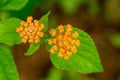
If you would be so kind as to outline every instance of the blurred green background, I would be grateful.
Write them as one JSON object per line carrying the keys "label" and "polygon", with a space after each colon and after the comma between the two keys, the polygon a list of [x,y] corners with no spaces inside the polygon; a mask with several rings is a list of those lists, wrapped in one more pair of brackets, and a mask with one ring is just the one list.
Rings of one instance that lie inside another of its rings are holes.
{"label": "blurred green background", "polygon": [[[13,54],[17,67],[19,74],[21,80],[120,80],[120,29],[120,0],[0,0],[0,20],[3,20],[8,18],[15,17],[25,20],[28,16],[32,16],[36,19],[38,19],[43,15],[49,11],[51,11],[51,13],[49,17],[49,24],[50,28],[57,27],[57,25],[62,24],[72,24],[72,25],[84,30],[85,31],[93,38],[96,44],[104,70],[105,71],[101,73],[83,74],[78,73],[69,71],[64,71],[54,68],[50,61],[49,54],[45,49],[45,45],[41,45],[43,46],[33,55],[28,57],[26,57],[21,53],[24,53],[28,48],[28,44],[24,45],[18,45],[14,46],[13,50]],[[10,2],[13,5],[9,5]],[[21,6],[23,7],[21,9],[20,5]],[[18,7],[13,7],[16,6]]]}

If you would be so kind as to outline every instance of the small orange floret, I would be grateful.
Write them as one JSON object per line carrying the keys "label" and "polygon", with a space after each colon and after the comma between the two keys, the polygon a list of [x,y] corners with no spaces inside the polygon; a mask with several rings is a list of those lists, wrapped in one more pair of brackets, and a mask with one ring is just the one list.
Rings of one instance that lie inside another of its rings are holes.
{"label": "small orange floret", "polygon": [[53,55],[57,49],[57,46],[55,44],[50,50],[50,51]]}
{"label": "small orange floret", "polygon": [[41,39],[44,35],[44,33],[40,31],[44,29],[44,24],[40,24],[39,26],[38,20],[33,20],[32,16],[30,16],[28,17],[26,23],[25,21],[21,21],[20,25],[21,26],[17,28],[16,31],[17,32],[19,33],[20,37],[22,37],[22,42],[25,43],[27,42],[32,43],[36,43],[40,42],[39,39],[40,37]]}
{"label": "small orange floret", "polygon": [[80,41],[78,40],[75,41],[76,46],[80,46]]}
{"label": "small orange floret", "polygon": [[29,23],[31,23],[33,19],[33,17],[32,16],[28,16],[27,21]]}
{"label": "small orange floret", "polygon": [[72,35],[73,38],[77,38],[79,36],[78,32],[74,32]]}
{"label": "small orange floret", "polygon": [[23,27],[22,26],[18,28],[17,27],[16,32],[20,32],[23,31]]}
{"label": "small orange floret", "polygon": [[69,32],[70,31],[72,31],[72,26],[69,24],[67,24],[67,29],[65,30]]}
{"label": "small orange floret", "polygon": [[44,33],[43,32],[39,32],[38,36],[43,37],[44,35]]}
{"label": "small orange floret", "polygon": [[61,25],[60,26],[59,24],[58,29],[61,34],[64,30],[64,27]]}
{"label": "small orange floret", "polygon": [[60,58],[64,57],[63,56],[63,55],[60,51],[58,54],[59,59]]}
{"label": "small orange floret", "polygon": [[51,29],[49,33],[53,36],[55,36],[56,33],[55,29]]}
{"label": "small orange floret", "polygon": [[77,48],[74,46],[72,46],[71,49],[72,52],[75,53],[77,52]]}
{"label": "small orange floret", "polygon": [[51,29],[49,33],[53,36],[54,36],[54,38],[49,40],[48,39],[48,44],[52,45],[53,44],[55,45],[50,49],[50,53],[53,54],[54,54],[57,49],[58,51],[58,57],[61,58],[63,57],[65,60],[68,60],[71,55],[72,57],[72,54],[76,54],[77,52],[77,47],[81,46],[80,45],[80,41],[73,38],[77,38],[79,35],[77,31],[73,33],[71,32],[72,30],[72,26],[68,24],[65,29],[67,30],[64,30],[64,27],[61,25],[58,26],[58,31],[60,32],[56,33],[55,29]]}
{"label": "small orange floret", "polygon": [[49,41],[48,39],[48,44],[53,44],[53,42],[51,38]]}

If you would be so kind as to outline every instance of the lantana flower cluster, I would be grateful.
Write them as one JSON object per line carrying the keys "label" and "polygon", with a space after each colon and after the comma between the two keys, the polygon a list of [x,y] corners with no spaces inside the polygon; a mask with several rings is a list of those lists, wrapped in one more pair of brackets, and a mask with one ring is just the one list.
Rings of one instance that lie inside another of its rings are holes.
{"label": "lantana flower cluster", "polygon": [[80,40],[76,40],[76,39],[79,35],[77,31],[76,30],[73,34],[72,31],[72,27],[69,23],[66,27],[66,28],[61,25],[58,26],[58,33],[55,29],[51,29],[49,32],[54,38],[48,40],[48,44],[51,45],[53,45],[51,49],[49,50],[51,54],[55,54],[55,51],[59,50],[58,51],[58,57],[60,58],[64,57],[65,60],[69,59],[69,58],[72,54],[76,54],[78,50],[77,51],[77,47],[81,46],[80,45]]}
{"label": "lantana flower cluster", "polygon": [[28,43],[26,42],[31,43],[37,43],[41,41],[39,39],[43,37],[44,35],[45,34],[41,31],[44,29],[44,24],[40,24],[40,26],[38,20],[32,20],[34,19],[30,16],[28,17],[26,23],[25,21],[21,21],[20,25],[21,26],[17,28],[16,31],[17,32],[19,33],[20,37],[22,37],[22,42],[24,43]]}

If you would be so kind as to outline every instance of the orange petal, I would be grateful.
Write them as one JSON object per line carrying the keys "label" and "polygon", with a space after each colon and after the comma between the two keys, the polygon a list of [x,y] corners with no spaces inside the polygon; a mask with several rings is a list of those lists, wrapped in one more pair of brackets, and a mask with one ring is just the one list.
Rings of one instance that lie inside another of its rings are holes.
{"label": "orange petal", "polygon": [[63,42],[64,45],[69,45],[69,42],[65,40]]}
{"label": "orange petal", "polygon": [[63,38],[63,37],[60,33],[57,37],[59,40]]}
{"label": "orange petal", "polygon": [[67,26],[66,31],[70,32],[72,30],[72,26],[69,24],[67,24]]}
{"label": "orange petal", "polygon": [[22,37],[26,34],[25,31],[23,31],[20,33],[20,37]]}
{"label": "orange petal", "polygon": [[48,32],[53,36],[55,36],[56,33],[55,29],[52,29]]}
{"label": "orange petal", "polygon": [[32,22],[33,18],[34,17],[30,16],[27,18],[27,22],[30,23]]}
{"label": "orange petal", "polygon": [[39,35],[41,37],[45,36],[44,35],[44,33],[43,32],[39,32],[38,36]]}
{"label": "orange petal", "polygon": [[34,26],[37,26],[35,27],[39,26],[38,21],[39,20],[34,20]]}
{"label": "orange petal", "polygon": [[62,47],[61,49],[60,47],[59,52],[64,53],[65,51]]}
{"label": "orange petal", "polygon": [[39,37],[37,36],[35,36],[34,39],[35,40],[39,39]]}
{"label": "orange petal", "polygon": [[61,25],[60,26],[59,24],[58,29],[61,34],[64,30],[64,27]]}
{"label": "orange petal", "polygon": [[58,54],[59,59],[60,58],[64,57],[63,56],[63,55],[60,51]]}
{"label": "orange petal", "polygon": [[77,38],[79,36],[78,32],[74,32],[72,35],[73,38]]}
{"label": "orange petal", "polygon": [[71,49],[72,52],[75,53],[77,52],[77,48],[74,46],[72,46]]}
{"label": "orange petal", "polygon": [[25,21],[21,21],[20,25],[23,26],[25,25],[23,24],[27,23]]}
{"label": "orange petal", "polygon": [[50,51],[51,54],[54,54],[55,52],[55,50],[51,48]]}
{"label": "orange petal", "polygon": [[23,37],[22,42],[25,44],[27,41],[27,39],[24,39]]}
{"label": "orange petal", "polygon": [[67,56],[66,54],[64,57],[65,60],[68,60],[69,58],[68,54]]}
{"label": "orange petal", "polygon": [[58,41],[58,45],[59,47],[63,47],[63,45],[62,41]]}
{"label": "orange petal", "polygon": [[57,39],[52,39],[52,41],[55,45],[57,43]]}
{"label": "orange petal", "polygon": [[27,40],[28,38],[28,36],[24,36],[23,38]]}
{"label": "orange petal", "polygon": [[44,29],[44,24],[40,24],[41,29]]}
{"label": "orange petal", "polygon": [[80,41],[78,40],[75,41],[76,46],[80,46]]}
{"label": "orange petal", "polygon": [[39,42],[39,39],[35,39],[34,42],[37,43]]}
{"label": "orange petal", "polygon": [[20,29],[18,28],[17,27],[16,32],[20,32]]}
{"label": "orange petal", "polygon": [[33,39],[29,39],[29,43],[32,43],[33,41]]}
{"label": "orange petal", "polygon": [[70,36],[71,34],[71,32],[69,31],[65,31],[65,35]]}
{"label": "orange petal", "polygon": [[55,44],[52,48],[53,50],[57,50],[57,46]]}
{"label": "orange petal", "polygon": [[68,51],[67,54],[68,56],[72,56],[72,53]]}

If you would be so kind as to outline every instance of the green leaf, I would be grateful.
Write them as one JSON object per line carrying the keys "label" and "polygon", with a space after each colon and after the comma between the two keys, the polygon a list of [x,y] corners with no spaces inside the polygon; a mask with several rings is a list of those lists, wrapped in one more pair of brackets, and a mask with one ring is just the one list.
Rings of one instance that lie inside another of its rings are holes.
{"label": "green leaf", "polygon": [[29,49],[28,50],[24,55],[28,56],[33,54],[34,53],[39,49],[40,45],[40,44],[35,43],[31,43]]}
{"label": "green leaf", "polygon": [[4,43],[12,46],[13,45],[22,43],[21,40],[21,38],[20,38],[18,33],[16,32],[16,28],[20,26],[20,21],[22,20],[15,18],[9,18],[11,19],[2,20],[0,23],[0,43]]}
{"label": "green leaf", "polygon": [[[54,66],[60,69],[65,70],[70,70],[79,72],[84,73],[100,72],[103,71],[100,61],[98,53],[95,45],[94,42],[90,36],[85,32],[79,29],[75,28],[73,28],[72,31],[73,34],[76,30],[78,32],[80,36],[77,38],[75,39],[80,40],[81,44],[78,48],[78,50],[76,54],[72,54],[72,55],[68,60],[64,60],[64,58],[58,58],[58,52],[57,50],[55,54],[51,54],[50,57],[51,60]],[[48,42],[47,44],[47,49],[50,50],[50,49],[52,46],[53,45],[48,45]]]}
{"label": "green leaf", "polygon": [[1,2],[0,0],[1,4],[0,8],[3,10],[20,10],[21,9],[27,4],[28,0],[1,0]]}
{"label": "green leaf", "polygon": [[47,14],[43,15],[39,21],[40,24],[44,24],[45,26],[44,32],[45,31],[49,30],[48,29],[48,17],[50,13],[50,10]]}
{"label": "green leaf", "polygon": [[9,49],[5,47],[0,45],[0,80],[19,80],[19,78],[16,67],[14,61],[13,56],[12,58],[12,54]]}

